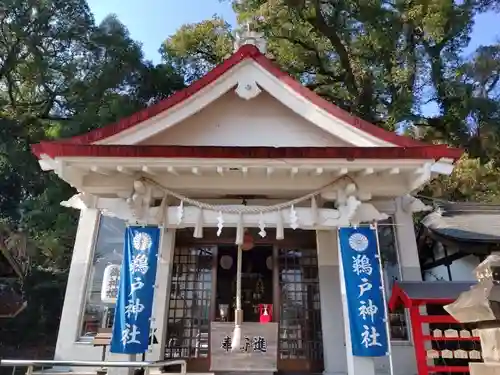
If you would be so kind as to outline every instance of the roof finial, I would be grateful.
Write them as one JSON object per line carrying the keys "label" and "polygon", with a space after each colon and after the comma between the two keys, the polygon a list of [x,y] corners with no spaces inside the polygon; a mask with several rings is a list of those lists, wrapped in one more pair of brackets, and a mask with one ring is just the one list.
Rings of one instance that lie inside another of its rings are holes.
{"label": "roof finial", "polygon": [[267,43],[264,38],[264,34],[258,32],[252,31],[252,23],[250,19],[247,19],[242,30],[236,33],[236,36],[234,46],[234,50],[237,51],[241,47],[246,44],[250,44],[256,46],[263,55],[267,52]]}

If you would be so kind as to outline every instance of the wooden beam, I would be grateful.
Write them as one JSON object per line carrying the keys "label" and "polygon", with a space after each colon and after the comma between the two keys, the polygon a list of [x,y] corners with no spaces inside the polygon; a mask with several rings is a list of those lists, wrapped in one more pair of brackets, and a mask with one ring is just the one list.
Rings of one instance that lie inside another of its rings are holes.
{"label": "wooden beam", "polygon": [[270,167],[267,167],[266,170],[266,175],[269,179],[271,176],[274,172],[274,168]]}
{"label": "wooden beam", "polygon": [[129,175],[134,175],[134,171],[128,168],[124,167],[120,165],[116,167],[116,170],[121,173]]}
{"label": "wooden beam", "polygon": [[107,169],[105,169],[101,167],[95,166],[91,166],[90,168],[91,172],[92,172],[103,175],[107,176],[111,174],[111,171]]}
{"label": "wooden beam", "polygon": [[416,173],[412,175],[410,175],[409,187],[409,191],[411,192],[419,188],[426,183],[431,179],[431,166],[428,162],[421,168],[417,169]]}
{"label": "wooden beam", "polygon": [[319,167],[315,169],[313,173],[313,175],[318,176],[322,175],[324,170],[322,167]]}
{"label": "wooden beam", "polygon": [[[159,184],[186,195],[193,195],[212,197],[229,194],[250,195],[261,194],[278,198],[283,194],[289,197],[303,195],[327,185],[335,179],[329,172],[313,178],[310,174],[298,174],[291,185],[289,176],[279,173],[271,174],[272,178],[268,178],[265,173],[251,173],[246,179],[242,178],[241,172],[231,173],[227,172],[223,178],[214,173],[203,175],[203,181],[200,185],[201,178],[190,173],[180,175],[175,178],[166,173],[159,173],[153,178]],[[106,176],[91,174],[84,176],[80,190],[95,195],[104,195],[115,194],[120,190],[130,190],[134,177],[117,173],[112,176]],[[388,176],[382,179],[377,174],[356,179],[357,184],[365,190],[371,191],[373,197],[391,197],[405,195],[409,190],[400,176]],[[340,184],[337,188],[345,185]]]}
{"label": "wooden beam", "polygon": [[459,251],[451,255],[443,257],[431,263],[423,264],[421,268],[423,272],[424,271],[430,270],[436,267],[438,267],[444,265],[450,265],[455,261],[463,258],[472,254],[464,253]]}
{"label": "wooden beam", "polygon": [[168,166],[167,168],[167,172],[174,175],[178,176],[179,175],[175,168],[171,166]]}
{"label": "wooden beam", "polygon": [[157,172],[155,170],[148,166],[142,166],[141,170],[143,170],[141,171],[152,176],[156,176],[157,174]]}
{"label": "wooden beam", "polygon": [[400,168],[391,168],[388,173],[390,174],[388,175],[396,175],[400,173]]}
{"label": "wooden beam", "polygon": [[[365,210],[365,208],[373,208],[368,204],[364,204],[359,206],[362,212],[357,212],[358,207],[342,206],[337,209],[318,209],[317,218],[313,216],[310,207],[297,207],[295,210],[299,219],[299,227],[303,229],[329,229],[341,226],[346,226],[350,225],[350,218],[356,215],[364,217],[374,211],[377,215],[381,214],[376,209]],[[291,228],[290,212],[289,208],[279,211],[265,212],[267,206],[254,206],[255,212],[249,213],[244,213],[242,217],[244,227],[258,227],[262,217],[268,228],[276,228],[278,222],[282,223],[284,228]],[[124,220],[131,221],[137,221],[137,219],[124,199],[112,198],[100,198],[97,204],[97,208],[111,213]],[[168,217],[168,227],[176,228],[189,227],[195,227],[198,222],[199,208],[192,206],[185,206],[182,222],[177,226],[178,214],[178,207],[168,207],[164,214]],[[203,210],[203,225],[206,227],[216,227],[218,223],[219,212],[208,210]],[[240,215],[236,213],[223,213],[224,227],[237,227]],[[163,216],[159,211],[160,207],[152,207],[144,220],[149,224],[160,224],[157,220]],[[239,205],[226,206],[226,208],[239,209],[243,210],[245,206]],[[281,214],[281,220],[277,217]]]}
{"label": "wooden beam", "polygon": [[349,172],[348,168],[342,168],[338,170],[336,174],[337,176],[341,176],[345,175]]}
{"label": "wooden beam", "polygon": [[362,176],[366,176],[370,175],[374,173],[374,168],[370,168],[372,167],[364,169],[361,173]]}

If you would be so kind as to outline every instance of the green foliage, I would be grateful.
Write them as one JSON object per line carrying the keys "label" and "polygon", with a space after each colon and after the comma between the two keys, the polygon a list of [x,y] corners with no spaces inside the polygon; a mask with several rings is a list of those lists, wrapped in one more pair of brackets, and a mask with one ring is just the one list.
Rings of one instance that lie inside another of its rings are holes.
{"label": "green foliage", "polygon": [[44,139],[70,136],[83,133],[133,113],[153,102],[162,99],[183,86],[183,79],[171,66],[164,64],[156,66],[144,60],[140,45],[131,39],[125,27],[113,16],[108,17],[99,25],[95,25],[85,0],[49,0],[45,1],[25,0],[11,0],[3,3],[0,15],[0,29],[1,33],[0,54],[0,91],[0,174],[5,177],[0,183],[0,218],[10,223],[13,229],[24,228],[39,245],[42,253],[47,251],[47,258],[63,269],[68,267],[68,249],[73,241],[77,213],[59,206],[59,202],[74,194],[72,189],[52,174],[42,172],[30,151],[30,145]]}
{"label": "green foliage", "polygon": [[470,158],[465,154],[457,163],[452,175],[440,177],[434,180],[424,189],[423,194],[446,200],[455,201],[473,201],[500,204],[500,191],[499,187],[500,175],[500,167],[492,160],[486,163],[482,163],[480,158]]}
{"label": "green foliage", "polygon": [[200,78],[214,67],[222,62],[227,56],[231,55],[233,47],[233,43],[230,25],[217,15],[212,18],[199,23],[183,25],[176,33],[165,41],[161,49],[164,60],[169,62],[181,72],[188,83]]}
{"label": "green foliage", "polygon": [[54,174],[41,171],[36,159],[31,153],[29,146],[42,140],[81,134],[131,114],[165,97],[184,86],[184,80],[174,67],[168,64],[155,65],[144,59],[140,45],[131,38],[126,28],[113,16],[107,17],[100,25],[96,25],[85,0],[7,0],[0,3],[0,176],[0,221],[3,233],[9,232],[14,246],[10,251],[25,255],[18,259],[24,263],[26,273],[23,282],[29,307],[12,322],[2,321],[2,337],[23,338],[26,344],[31,340],[39,340],[46,336],[53,340],[57,327],[74,240],[78,212],[60,206],[60,202],[68,198],[76,192]]}

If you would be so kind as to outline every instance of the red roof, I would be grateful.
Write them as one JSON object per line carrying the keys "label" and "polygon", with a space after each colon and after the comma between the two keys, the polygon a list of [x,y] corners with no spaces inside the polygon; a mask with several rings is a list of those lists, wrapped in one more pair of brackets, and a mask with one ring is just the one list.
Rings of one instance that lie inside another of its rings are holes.
{"label": "red roof", "polygon": [[[188,148],[173,146],[147,146],[143,147],[129,146],[89,146],[96,142],[112,136],[137,125],[181,103],[205,87],[218,79],[230,69],[248,59],[252,59],[270,73],[312,103],[352,126],[382,140],[414,151],[385,151],[379,146],[377,155],[387,155],[388,158],[403,158],[411,154],[411,158],[423,159],[428,158],[438,159],[444,157],[455,159],[461,157],[462,151],[444,146],[429,145],[410,138],[388,131],[350,114],[337,106],[327,101],[305,87],[279,68],[253,45],[244,45],[229,58],[212,70],[206,75],[185,89],[178,92],[164,100],[117,122],[85,134],[67,139],[49,142],[44,142],[32,146],[33,153],[39,157],[44,153],[52,157],[61,156],[106,156],[181,157],[173,154],[175,149],[182,153]],[[265,150],[261,147],[210,147],[204,149],[203,153],[191,153],[190,157],[219,157],[211,155],[221,153],[225,155],[220,157],[240,157],[228,155],[246,154],[252,154],[254,149]],[[298,147],[292,152],[286,150],[287,157],[293,158],[308,152],[310,158],[321,157],[348,157],[340,155],[349,148],[340,151],[326,151],[318,152],[324,156],[314,156],[316,152],[308,151],[309,147],[302,148]],[[374,155],[368,151],[371,147],[353,147],[353,153],[359,157],[373,158],[377,156],[359,156],[360,149],[364,149],[367,154]],[[338,156],[326,156],[329,152]],[[332,147],[323,149],[339,149]],[[379,156],[376,158],[385,158],[385,156]]]}

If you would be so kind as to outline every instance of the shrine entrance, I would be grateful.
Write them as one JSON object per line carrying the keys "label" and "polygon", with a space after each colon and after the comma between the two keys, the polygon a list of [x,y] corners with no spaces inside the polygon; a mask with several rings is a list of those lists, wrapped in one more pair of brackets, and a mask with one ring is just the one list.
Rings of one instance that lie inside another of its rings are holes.
{"label": "shrine entrance", "polygon": [[[244,313],[244,323],[259,324],[263,304],[267,308],[273,322],[280,323],[276,337],[266,338],[277,343],[277,367],[280,372],[321,372],[323,368],[323,353],[318,268],[315,232],[302,230],[286,230],[285,240],[277,241],[271,232],[264,240],[254,233],[255,244],[242,253],[242,306]],[[211,356],[222,350],[220,345],[210,344],[212,322],[234,322],[237,250],[234,244],[234,234],[230,228],[220,237],[215,236],[215,230],[205,229],[204,239],[194,239],[189,231],[178,230],[174,254],[165,346],[165,359],[182,358],[187,360],[189,372],[209,372]]]}
{"label": "shrine entrance", "polygon": [[[263,305],[268,309],[267,313],[272,314],[271,309],[273,305],[273,246],[260,245],[262,246],[256,246],[243,252],[242,263],[242,305],[245,322],[260,322],[260,314],[259,307]],[[218,246],[217,289],[217,309],[216,321],[234,321],[235,300],[236,290],[236,260],[237,248],[234,246]]]}

